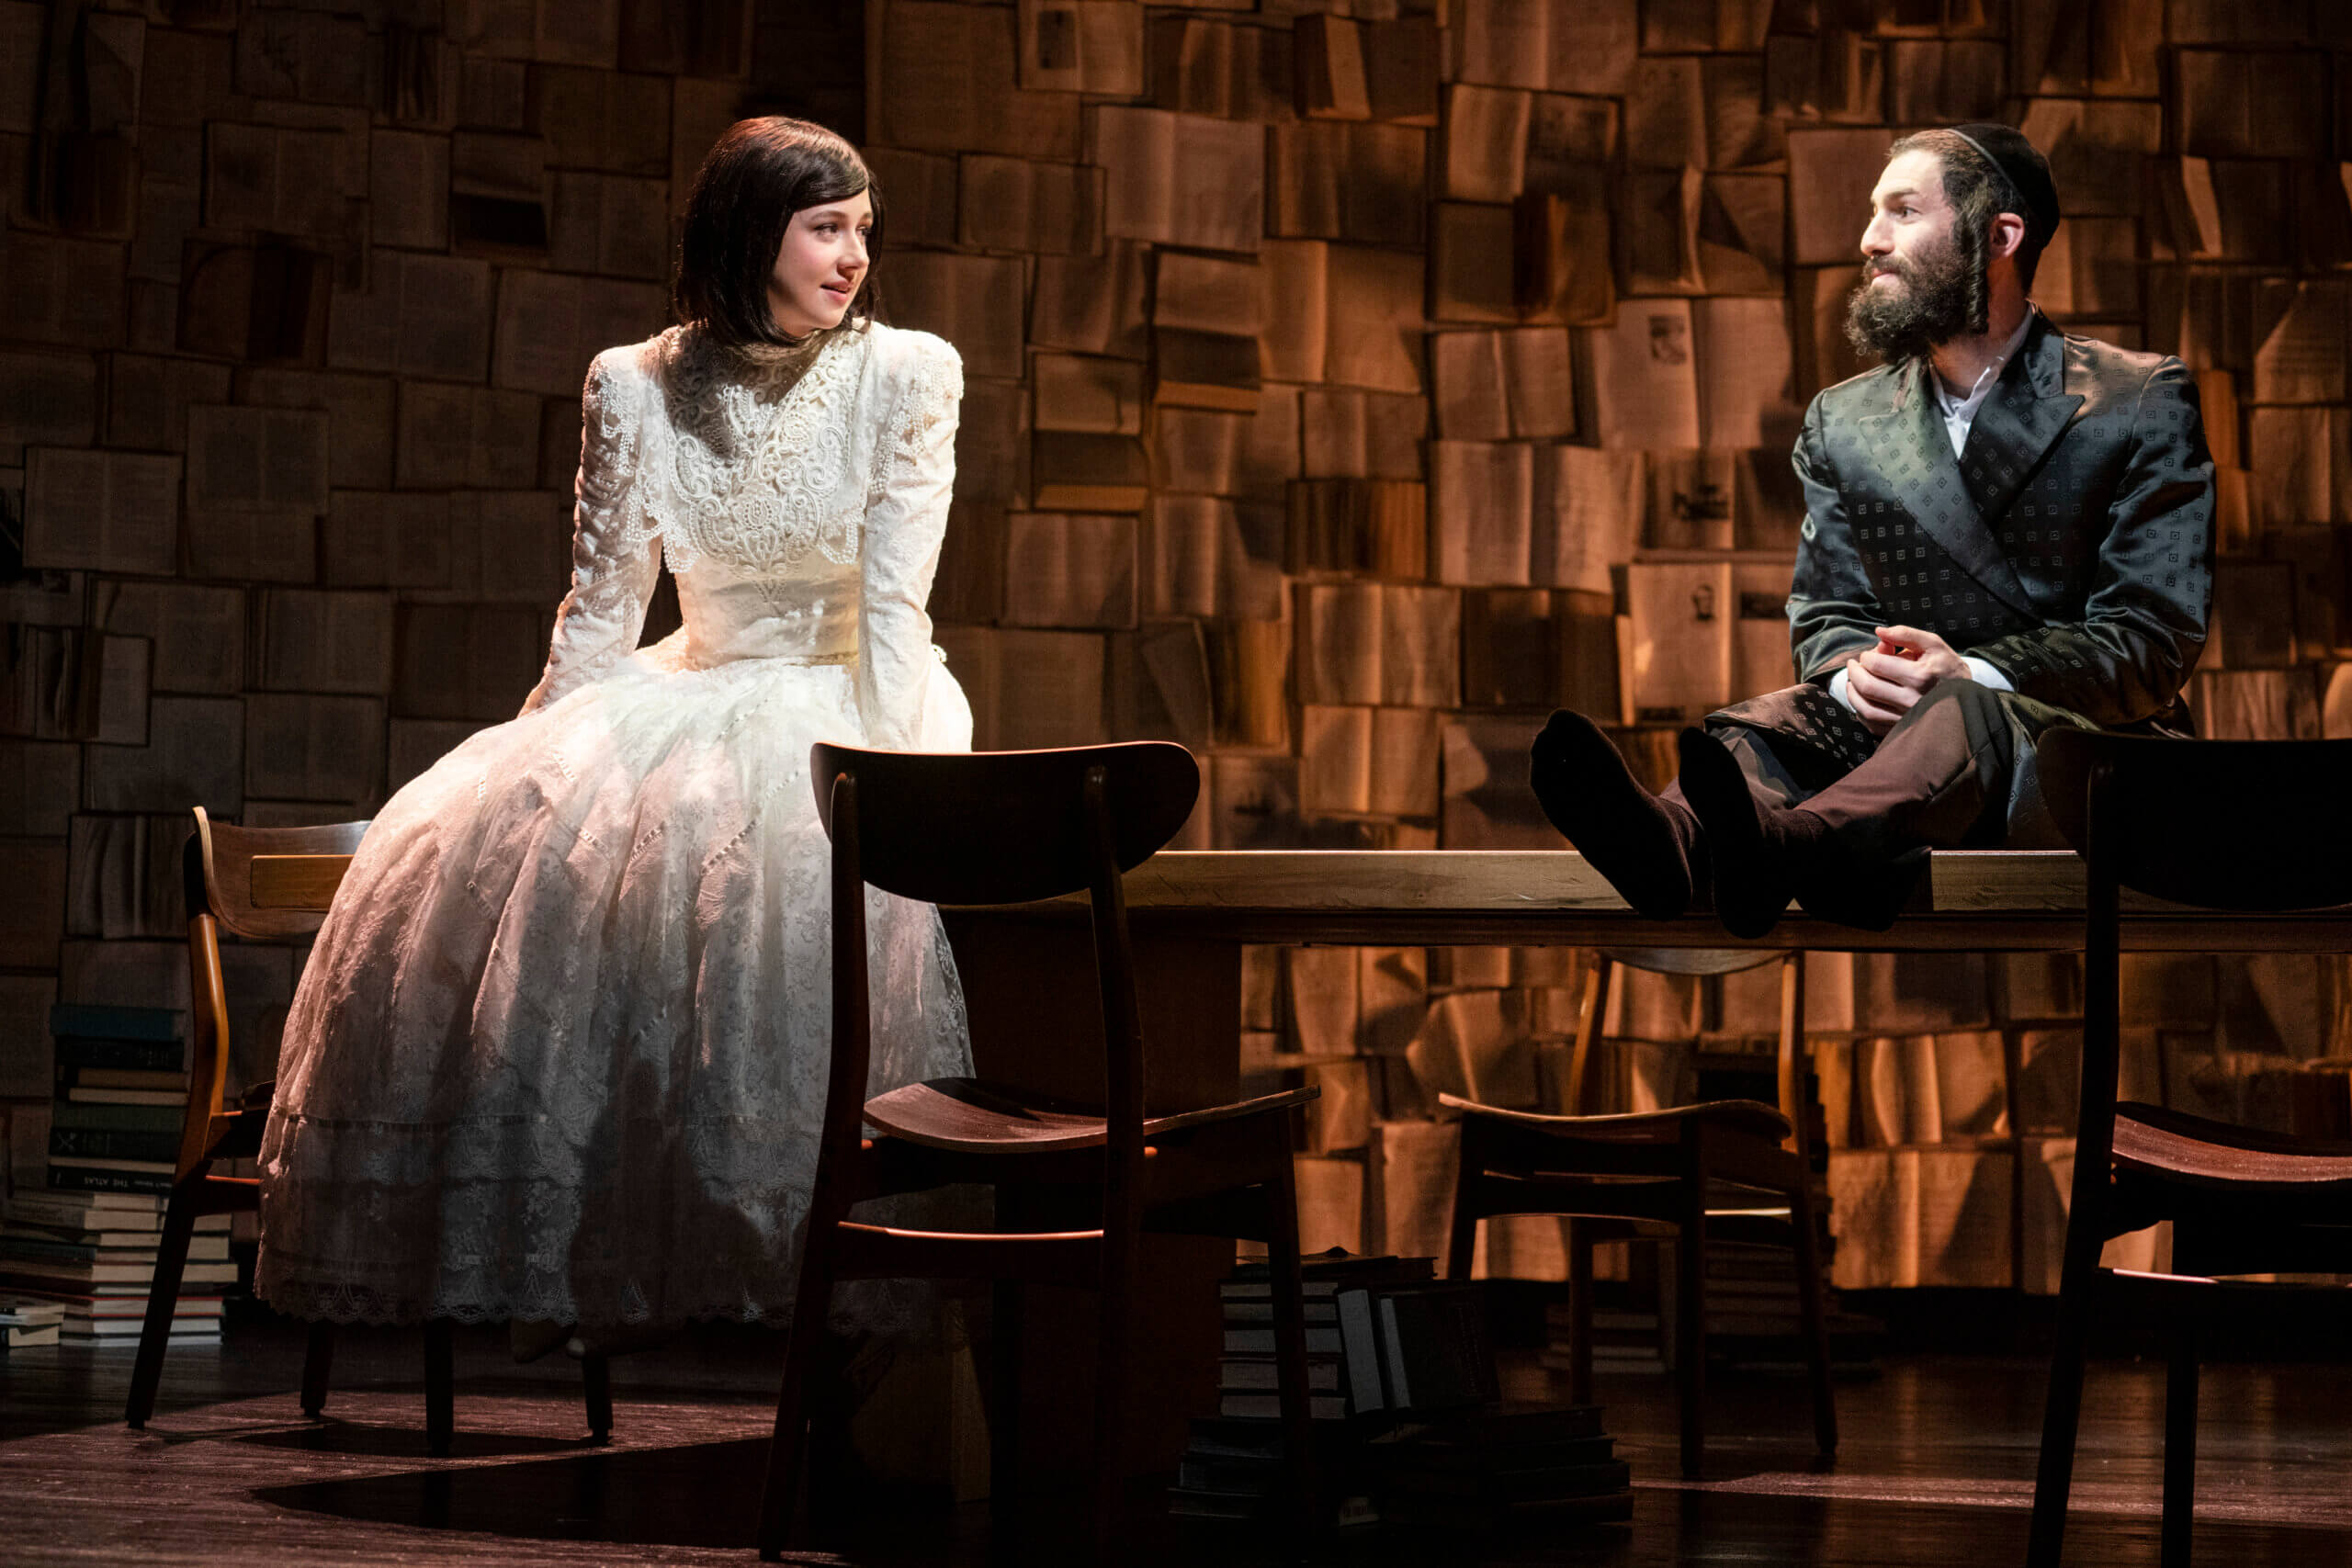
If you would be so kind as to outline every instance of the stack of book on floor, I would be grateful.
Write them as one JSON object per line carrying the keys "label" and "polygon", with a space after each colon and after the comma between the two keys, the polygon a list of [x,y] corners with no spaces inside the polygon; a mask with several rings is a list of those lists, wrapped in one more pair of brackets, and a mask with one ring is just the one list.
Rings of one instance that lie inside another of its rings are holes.
{"label": "stack of book on floor", "polygon": [[176,1010],[113,1005],[58,1004],[51,1011],[55,1080],[48,1161],[48,1185],[52,1190],[167,1195],[174,1177],[189,1090],[187,1056],[187,1015]]}
{"label": "stack of book on floor", "polygon": [[1614,1521],[1631,1517],[1633,1504],[1627,1464],[1616,1458],[1598,1405],[1550,1405],[1497,1401],[1447,1413],[1419,1416],[1371,1441],[1365,1448],[1379,1483],[1380,1510],[1386,1520],[1454,1530]]}
{"label": "stack of book on floor", "polygon": [[[1334,1252],[1305,1260],[1309,1404],[1317,1438],[1317,1464],[1328,1507],[1341,1524],[1377,1517],[1360,1451],[1365,1439],[1407,1413],[1446,1408],[1494,1398],[1496,1376],[1482,1294],[1474,1283],[1435,1281],[1430,1258],[1360,1258]],[[1175,1515],[1226,1518],[1267,1518],[1279,1507],[1283,1461],[1271,1289],[1263,1265],[1245,1266],[1221,1286],[1226,1335],[1218,1416],[1196,1419],[1170,1502]]]}
{"label": "stack of book on floor", "polygon": [[0,1350],[58,1344],[65,1311],[62,1303],[0,1291]]}
{"label": "stack of book on floor", "polygon": [[[45,1297],[62,1306],[62,1331],[66,1343],[133,1343],[141,1328],[167,1199],[173,1184],[189,1093],[186,1013],[177,1010],[96,1004],[59,1004],[51,1010],[54,1082],[45,1191],[18,1193],[0,1213],[0,1286]],[[173,1342],[218,1340],[223,1292],[238,1279],[228,1251],[230,1215],[198,1220],[173,1320]]]}
{"label": "stack of book on floor", "polygon": [[[60,1309],[63,1341],[100,1346],[135,1343],[142,1325],[166,1200],[158,1196],[128,1193],[54,1192],[19,1194],[0,1210],[0,1290],[46,1300]],[[237,1270],[228,1250],[231,1215],[198,1218],[172,1322],[172,1344],[218,1341],[224,1291],[236,1282]]]}

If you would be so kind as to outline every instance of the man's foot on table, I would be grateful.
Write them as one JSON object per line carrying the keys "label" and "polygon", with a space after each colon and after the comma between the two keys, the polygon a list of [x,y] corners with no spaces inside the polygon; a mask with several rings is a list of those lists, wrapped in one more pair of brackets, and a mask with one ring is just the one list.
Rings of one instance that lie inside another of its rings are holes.
{"label": "man's foot on table", "polygon": [[1681,914],[1692,898],[1696,863],[1704,855],[1699,822],[1680,803],[1653,795],[1635,779],[1611,740],[1589,720],[1570,710],[1556,711],[1531,749],[1531,784],[1547,818],[1636,911],[1651,919],[1669,919]]}
{"label": "man's foot on table", "polygon": [[1760,937],[1771,931],[1786,909],[1807,863],[1827,833],[1827,824],[1809,811],[1776,808],[1757,798],[1731,750],[1702,729],[1686,728],[1678,739],[1681,788],[1702,825],[1710,852],[1716,913],[1728,931],[1746,940]]}

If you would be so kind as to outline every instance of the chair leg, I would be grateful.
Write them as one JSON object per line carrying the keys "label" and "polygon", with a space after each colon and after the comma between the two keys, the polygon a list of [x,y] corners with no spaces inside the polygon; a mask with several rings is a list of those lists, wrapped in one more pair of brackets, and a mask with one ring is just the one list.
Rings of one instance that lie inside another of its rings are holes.
{"label": "chair leg", "polygon": [[989,1384],[990,1500],[991,1545],[1000,1551],[1009,1546],[1020,1522],[1020,1404],[1023,1394],[1024,1285],[1016,1279],[1001,1279],[993,1284],[990,1328],[991,1372]]}
{"label": "chair leg", "polygon": [[1589,1224],[1582,1220],[1569,1219],[1568,1227],[1571,1401],[1577,1404],[1593,1404],[1593,1244]]}
{"label": "chair leg", "polygon": [[1303,1543],[1315,1528],[1318,1506],[1308,1374],[1295,1171],[1289,1147],[1287,1119],[1283,1120],[1273,1153],[1275,1176],[1268,1187],[1270,1291],[1273,1311],[1285,1480],[1291,1519]]}
{"label": "chair leg", "polygon": [[444,1317],[429,1319],[424,1325],[426,1427],[429,1452],[435,1457],[447,1457],[451,1450],[454,1434],[454,1320]]}
{"label": "chair leg", "polygon": [[2166,1398],[2160,1561],[2164,1568],[2188,1568],[2191,1553],[2199,1371],[2195,1330],[2188,1325],[2178,1330],[2170,1348]]}
{"label": "chair leg", "polygon": [[335,1340],[335,1326],[331,1321],[320,1320],[309,1325],[300,1395],[300,1408],[305,1416],[314,1418],[321,1416],[327,1399]]}
{"label": "chair leg", "polygon": [[1685,1479],[1700,1480],[1703,1467],[1705,1353],[1704,1312],[1704,1266],[1707,1226],[1703,1202],[1703,1182],[1694,1177],[1685,1181],[1686,1203],[1676,1243],[1676,1374],[1680,1397],[1680,1465]]}
{"label": "chair leg", "polygon": [[457,1434],[457,1319],[437,1316],[425,1320],[425,1450],[436,1460],[449,1459],[449,1444]]}
{"label": "chair leg", "polygon": [[1482,1125],[1474,1114],[1463,1121],[1456,1186],[1448,1243],[1446,1278],[1453,1280],[1469,1280],[1473,1269],[1478,1213],[1476,1194],[1485,1173]]}
{"label": "chair leg", "polygon": [[609,1356],[591,1352],[581,1359],[586,1417],[592,1439],[599,1443],[609,1441],[613,1425]]}
{"label": "chair leg", "polygon": [[1100,1564],[1114,1562],[1114,1549],[1122,1535],[1126,1483],[1125,1416],[1129,1370],[1127,1354],[1136,1294],[1138,1230],[1135,1218],[1106,1213],[1100,1297],[1094,1422],[1093,1560]]}
{"label": "chair leg", "polygon": [[1818,1242],[1809,1172],[1792,1196],[1801,1328],[1804,1337],[1814,1409],[1817,1450],[1824,1459],[1834,1457],[1838,1444],[1838,1430],[1826,1330]]}
{"label": "chair leg", "polygon": [[157,1251],[126,1411],[127,1425],[142,1429],[153,1412],[171,1327],[197,1213],[197,1196],[207,1168],[200,1164],[196,1171],[175,1185],[168,1205]]}
{"label": "chair leg", "polygon": [[2099,1244],[2096,1229],[2078,1214],[2069,1223],[2037,1473],[2027,1568],[2059,1568],[2082,1399],[2089,1324],[2095,1306]]}
{"label": "chair leg", "polygon": [[777,1408],[761,1507],[758,1544],[762,1559],[779,1562],[793,1532],[797,1488],[806,1453],[810,1403],[816,1373],[826,1353],[826,1324],[833,1288],[832,1225],[847,1205],[832,1201],[821,1182],[813,1199],[793,1318],[788,1330]]}

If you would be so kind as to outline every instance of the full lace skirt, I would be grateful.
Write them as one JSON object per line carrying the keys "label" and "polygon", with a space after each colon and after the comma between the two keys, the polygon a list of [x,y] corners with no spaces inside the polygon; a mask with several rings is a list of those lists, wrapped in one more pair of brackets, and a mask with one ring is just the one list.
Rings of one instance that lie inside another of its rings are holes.
{"label": "full lace skirt", "polygon": [[[259,1294],[296,1315],[345,1321],[531,1318],[592,1324],[671,1324],[703,1316],[781,1323],[789,1317],[824,1103],[831,1034],[829,843],[816,817],[806,759],[814,740],[862,741],[851,669],[763,659],[687,671],[643,654],[552,705],[473,737],[393,797],[368,831],[317,942],[291,1009],[262,1164]],[[970,1069],[961,993],[935,909],[868,890],[874,1091]],[[967,749],[971,723],[959,691],[938,671],[922,728],[924,749]],[[843,1289],[835,1314],[888,1330],[911,1298]]]}

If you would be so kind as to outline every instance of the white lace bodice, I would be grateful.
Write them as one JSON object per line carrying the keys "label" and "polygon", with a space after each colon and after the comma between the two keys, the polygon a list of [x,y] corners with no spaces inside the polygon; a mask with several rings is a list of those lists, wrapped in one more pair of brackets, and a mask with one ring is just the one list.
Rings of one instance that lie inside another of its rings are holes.
{"label": "white lace bodice", "polygon": [[524,711],[551,704],[633,655],[663,556],[678,581],[684,628],[647,657],[675,667],[704,668],[754,657],[855,665],[859,713],[869,745],[910,746],[935,662],[925,604],[943,543],[952,484],[962,365],[954,348],[934,335],[876,324],[831,335],[813,355],[730,351],[687,326],[598,355],[583,387],[583,446],[577,483],[572,586],[560,611],[547,670]]}

